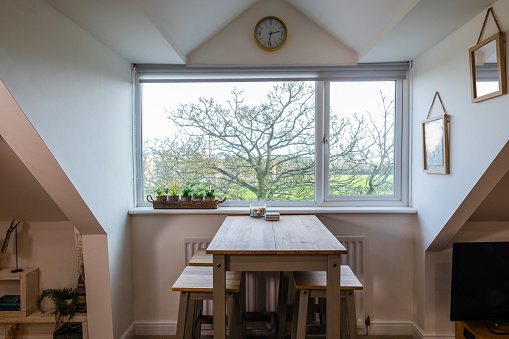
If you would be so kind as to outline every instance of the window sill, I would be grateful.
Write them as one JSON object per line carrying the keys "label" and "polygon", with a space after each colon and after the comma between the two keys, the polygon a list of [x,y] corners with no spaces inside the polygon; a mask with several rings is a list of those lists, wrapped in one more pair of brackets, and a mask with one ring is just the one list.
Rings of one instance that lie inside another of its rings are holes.
{"label": "window sill", "polygon": [[[267,212],[276,211],[283,215],[284,214],[417,214],[417,209],[410,207],[274,207],[272,208],[268,207]],[[249,207],[220,207],[216,209],[154,209],[151,207],[139,207],[128,210],[128,214],[133,215],[148,215],[155,214],[160,215],[165,214],[176,215],[174,214],[202,215],[206,214],[223,215],[249,215]]]}

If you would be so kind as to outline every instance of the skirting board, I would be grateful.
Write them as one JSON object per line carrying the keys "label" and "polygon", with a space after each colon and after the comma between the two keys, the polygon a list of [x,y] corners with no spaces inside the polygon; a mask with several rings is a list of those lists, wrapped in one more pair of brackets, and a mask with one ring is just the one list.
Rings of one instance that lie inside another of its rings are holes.
{"label": "skirting board", "polygon": [[[372,321],[369,330],[369,335],[411,335],[415,339],[454,339],[456,333],[425,333],[418,325],[411,321]],[[134,321],[125,332],[120,339],[133,339],[135,335],[175,335],[176,331],[176,321],[155,321],[148,320],[144,321]],[[359,328],[359,334],[366,334],[366,327]]]}
{"label": "skirting board", "polygon": [[130,325],[123,334],[120,338],[121,339],[134,339],[135,335],[136,335],[135,330],[135,322],[132,322]]}

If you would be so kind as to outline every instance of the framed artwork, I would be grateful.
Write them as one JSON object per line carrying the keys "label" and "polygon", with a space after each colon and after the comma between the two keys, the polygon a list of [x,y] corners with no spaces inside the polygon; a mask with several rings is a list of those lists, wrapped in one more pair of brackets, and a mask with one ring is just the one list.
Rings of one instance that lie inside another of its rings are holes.
{"label": "framed artwork", "polygon": [[427,119],[427,120],[422,121],[423,137],[424,170],[426,173],[449,174],[449,150],[448,127],[448,115],[444,113],[444,115]]}
{"label": "framed artwork", "polygon": [[[469,49],[470,68],[471,78],[472,102],[476,103],[502,95],[507,93],[506,67],[505,46],[505,34],[501,29],[495,16],[492,8],[490,7],[487,12],[478,40],[476,45]],[[485,40],[481,41],[490,12],[499,31]]]}

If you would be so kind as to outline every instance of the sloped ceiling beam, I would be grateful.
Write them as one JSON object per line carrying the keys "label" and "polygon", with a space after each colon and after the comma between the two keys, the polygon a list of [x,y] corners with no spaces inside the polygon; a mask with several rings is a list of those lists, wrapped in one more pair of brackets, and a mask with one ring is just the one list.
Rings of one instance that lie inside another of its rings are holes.
{"label": "sloped ceiling beam", "polygon": [[509,142],[507,142],[494,160],[454,213],[428,248],[429,251],[440,251],[444,250],[461,228],[469,219],[471,216],[488,196],[499,182],[503,179],[509,169]]}
{"label": "sloped ceiling beam", "polygon": [[103,229],[80,195],[23,112],[3,83],[0,81],[0,123],[0,134],[62,211],[82,234],[106,234]]}

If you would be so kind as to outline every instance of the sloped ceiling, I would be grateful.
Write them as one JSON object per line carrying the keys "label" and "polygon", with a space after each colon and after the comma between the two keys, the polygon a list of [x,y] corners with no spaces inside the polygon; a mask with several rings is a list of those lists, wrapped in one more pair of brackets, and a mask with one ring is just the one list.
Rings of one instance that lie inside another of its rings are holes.
{"label": "sloped ceiling", "polygon": [[502,178],[481,204],[470,217],[469,221],[509,221],[509,170]]}
{"label": "sloped ceiling", "polygon": [[[281,3],[294,7],[316,25],[336,39],[338,46],[354,51],[358,56],[356,62],[392,62],[412,60],[453,32],[496,1],[494,0],[357,0],[324,0],[319,2],[306,0],[151,0],[45,0],[63,14],[132,63],[177,64],[189,64],[188,57],[227,26],[255,6],[267,6],[267,15],[274,15],[270,10],[270,4]],[[249,39],[256,22],[244,22]],[[296,30],[294,25],[289,30]]]}
{"label": "sloped ceiling", "polygon": [[68,220],[67,218],[53,200],[35,178],[3,138],[0,136],[0,196],[0,221],[8,221],[14,219],[28,222],[33,221],[64,221]]}

